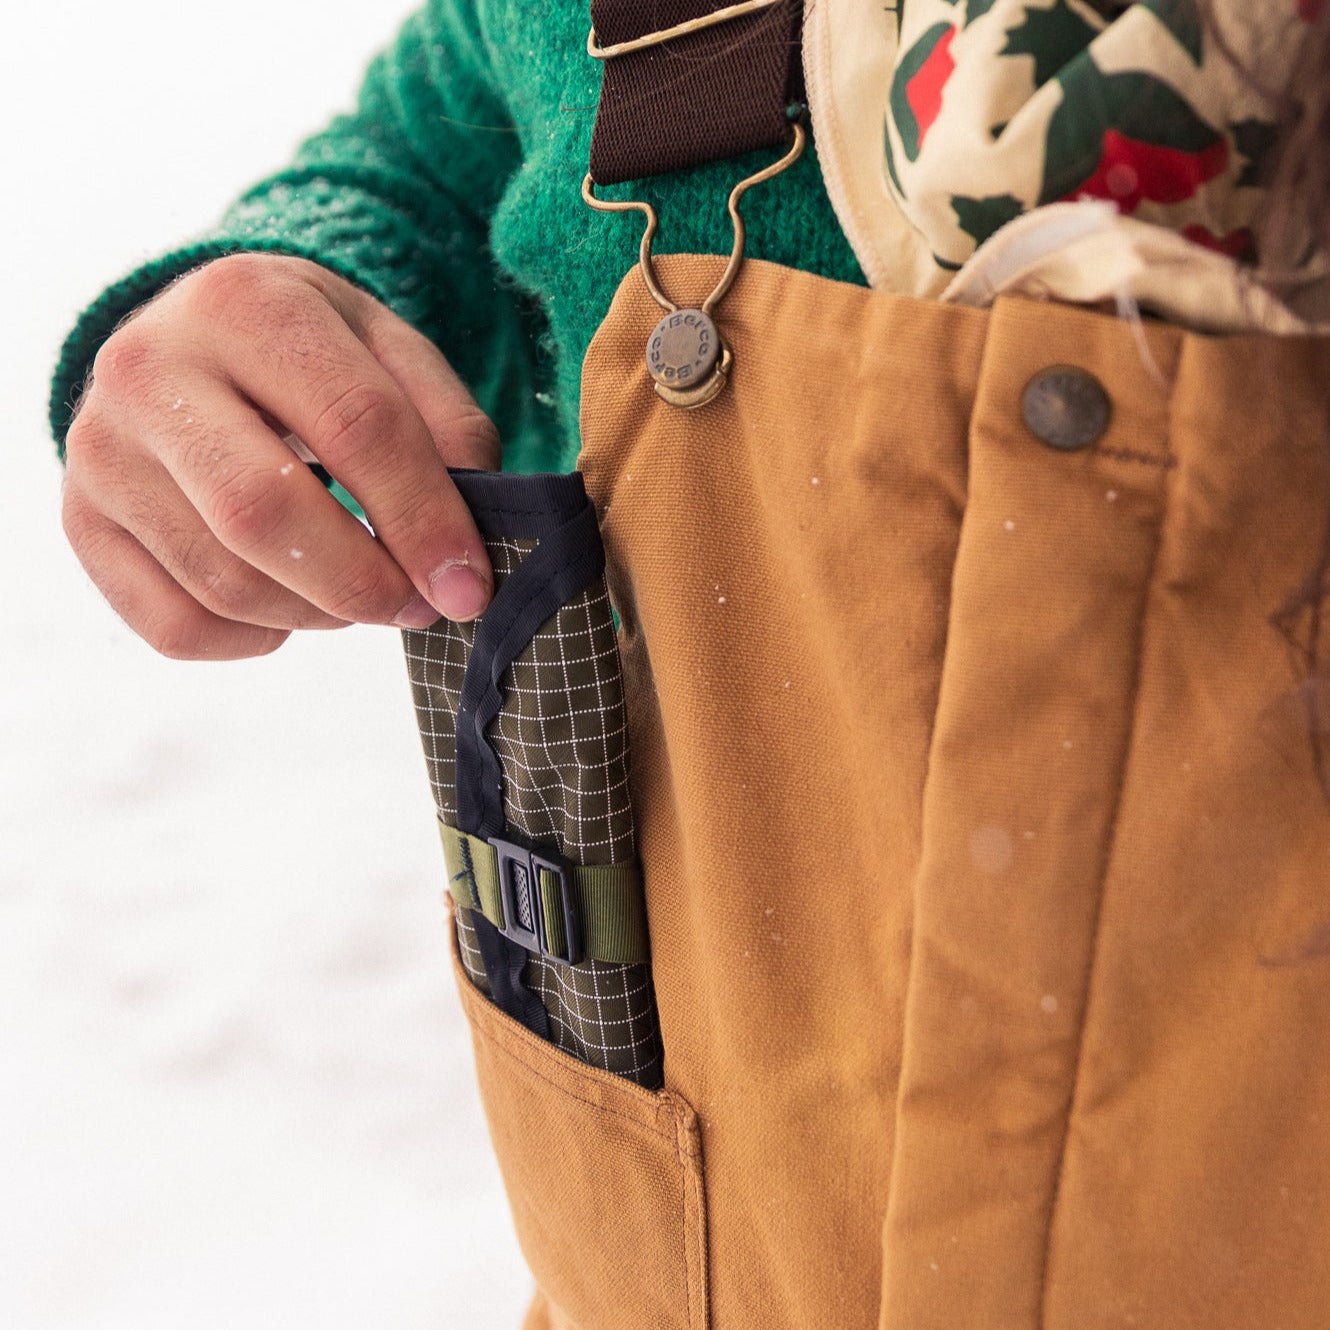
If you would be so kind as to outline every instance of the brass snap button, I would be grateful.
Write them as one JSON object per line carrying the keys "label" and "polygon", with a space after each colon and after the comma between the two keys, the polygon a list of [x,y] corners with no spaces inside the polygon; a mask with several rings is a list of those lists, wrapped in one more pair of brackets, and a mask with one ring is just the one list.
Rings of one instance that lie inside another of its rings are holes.
{"label": "brass snap button", "polygon": [[714,368],[719,356],[719,340],[713,320],[700,309],[680,309],[668,314],[658,323],[648,339],[647,358],[649,372],[655,382],[672,389],[687,390],[705,381]]}
{"label": "brass snap button", "polygon": [[1075,366],[1055,365],[1039,372],[1026,385],[1022,398],[1022,410],[1024,421],[1033,434],[1049,447],[1066,451],[1078,450],[1094,443],[1106,432],[1111,415],[1111,404],[1106,392],[1094,375]]}

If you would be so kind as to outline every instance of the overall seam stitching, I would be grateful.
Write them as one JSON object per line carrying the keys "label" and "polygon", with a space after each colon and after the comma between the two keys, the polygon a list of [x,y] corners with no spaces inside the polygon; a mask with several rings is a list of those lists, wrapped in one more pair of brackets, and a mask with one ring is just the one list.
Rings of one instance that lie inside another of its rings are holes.
{"label": "overall seam stitching", "polygon": [[683,1156],[681,1135],[683,1124],[677,1105],[673,1105],[675,1117],[675,1141],[676,1159],[679,1165],[680,1181],[681,1229],[683,1265],[685,1280],[686,1316],[689,1327],[694,1327],[694,1300],[689,1245],[688,1200],[688,1166]]}
{"label": "overall seam stitching", "polygon": [[1170,455],[1164,456],[1154,455],[1131,449],[1111,446],[1095,446],[1090,451],[1092,455],[1108,457],[1117,460],[1123,460],[1157,467],[1166,470],[1176,467],[1177,459]]}
{"label": "overall seam stitching", "polygon": [[1085,997],[1078,1040],[1076,1065],[1048,1216],[1043,1259],[1039,1276],[1039,1330],[1047,1330],[1048,1280],[1054,1236],[1065,1171],[1069,1139],[1080,1093],[1094,977],[1101,941],[1106,890],[1115,855],[1124,792],[1137,740],[1142,679],[1147,639],[1150,628],[1150,610],[1169,508],[1169,497],[1166,487],[1163,493],[1158,529],[1142,596],[1139,634],[1135,653],[1130,718],[1119,775],[1116,785],[1085,978]]}

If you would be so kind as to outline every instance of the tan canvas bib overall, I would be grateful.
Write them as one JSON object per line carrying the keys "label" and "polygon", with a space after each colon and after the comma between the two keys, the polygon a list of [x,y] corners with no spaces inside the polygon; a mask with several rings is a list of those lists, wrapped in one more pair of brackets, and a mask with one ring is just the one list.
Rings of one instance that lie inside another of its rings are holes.
{"label": "tan canvas bib overall", "polygon": [[[527,1032],[462,981],[487,1109],[522,1244],[541,1289],[527,1326],[600,1330],[785,1328],[1322,1330],[1330,1320],[1330,815],[1315,769],[1330,713],[1313,609],[1281,614],[1315,562],[1330,503],[1322,445],[1330,377],[1330,344],[1308,340],[1211,339],[1064,307],[1012,300],[984,313],[893,296],[749,261],[722,312],[736,368],[721,397],[694,413],[668,407],[650,390],[642,344],[658,315],[635,270],[623,283],[584,364],[582,469],[603,524],[622,650],[666,1089],[658,1094],[578,1062]],[[1070,366],[1102,387],[1112,413],[1101,436],[1079,447],[1049,447],[1026,422],[1027,385],[1050,366]],[[683,301],[711,289],[723,260],[681,256],[659,261],[662,280]]]}

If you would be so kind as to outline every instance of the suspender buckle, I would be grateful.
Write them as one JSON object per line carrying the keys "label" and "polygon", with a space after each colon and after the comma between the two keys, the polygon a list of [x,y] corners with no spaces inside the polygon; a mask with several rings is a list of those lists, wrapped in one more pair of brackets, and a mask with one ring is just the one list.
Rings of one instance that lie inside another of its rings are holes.
{"label": "suspender buckle", "polygon": [[562,964],[577,965],[584,957],[579,915],[573,893],[572,866],[555,852],[532,848],[498,837],[491,837],[488,842],[496,852],[498,863],[498,884],[504,920],[500,933],[524,948]]}
{"label": "suspender buckle", "polygon": [[712,311],[733,286],[742,263],[747,235],[739,204],[747,189],[771,179],[792,165],[802,155],[808,134],[798,119],[791,121],[792,145],[781,159],[734,185],[728,197],[727,210],[732,221],[734,240],[729,262],[716,287],[699,308],[680,308],[666,296],[656,280],[652,259],[652,246],[660,222],[653,206],[640,200],[606,200],[595,197],[593,176],[588,172],[583,181],[582,196],[587,205],[601,212],[640,211],[646,218],[646,227],[639,246],[639,267],[648,290],[655,302],[666,312],[649,337],[646,350],[647,367],[658,395],[671,405],[691,410],[713,400],[725,386],[733,358],[712,321]]}

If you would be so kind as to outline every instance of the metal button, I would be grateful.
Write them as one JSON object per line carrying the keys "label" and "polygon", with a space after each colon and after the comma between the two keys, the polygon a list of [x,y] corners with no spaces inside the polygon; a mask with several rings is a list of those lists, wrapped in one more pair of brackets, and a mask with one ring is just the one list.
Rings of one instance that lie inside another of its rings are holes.
{"label": "metal button", "polygon": [[658,323],[648,339],[647,360],[649,372],[656,383],[671,389],[685,390],[701,385],[715,368],[720,349],[718,334],[711,318],[699,309],[681,309],[668,314]]}
{"label": "metal button", "polygon": [[1022,399],[1022,410],[1026,425],[1043,443],[1060,450],[1077,450],[1095,443],[1107,429],[1111,414],[1111,404],[1107,394],[1097,379],[1087,371],[1073,366],[1056,365],[1037,373],[1025,387]]}

